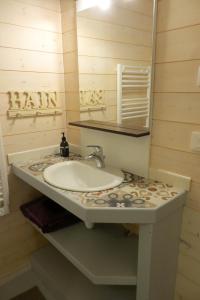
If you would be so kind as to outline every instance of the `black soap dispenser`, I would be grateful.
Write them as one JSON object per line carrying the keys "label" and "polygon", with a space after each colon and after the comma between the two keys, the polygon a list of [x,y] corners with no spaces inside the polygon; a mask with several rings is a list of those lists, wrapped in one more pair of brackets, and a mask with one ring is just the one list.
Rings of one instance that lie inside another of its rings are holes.
{"label": "black soap dispenser", "polygon": [[60,144],[60,155],[63,157],[69,157],[69,145],[66,139],[64,132],[62,133],[63,137],[62,135],[62,140]]}

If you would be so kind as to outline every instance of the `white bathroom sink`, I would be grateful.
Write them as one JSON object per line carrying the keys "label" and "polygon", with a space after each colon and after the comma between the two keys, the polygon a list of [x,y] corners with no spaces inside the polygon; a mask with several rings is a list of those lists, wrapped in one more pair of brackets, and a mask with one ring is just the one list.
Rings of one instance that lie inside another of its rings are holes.
{"label": "white bathroom sink", "polygon": [[45,169],[43,175],[46,182],[58,188],[74,191],[91,192],[104,190],[115,187],[121,184],[123,180],[123,174],[120,170],[112,168],[107,168],[99,169],[87,163],[76,161],[66,161],[68,162],[63,162],[55,164]]}

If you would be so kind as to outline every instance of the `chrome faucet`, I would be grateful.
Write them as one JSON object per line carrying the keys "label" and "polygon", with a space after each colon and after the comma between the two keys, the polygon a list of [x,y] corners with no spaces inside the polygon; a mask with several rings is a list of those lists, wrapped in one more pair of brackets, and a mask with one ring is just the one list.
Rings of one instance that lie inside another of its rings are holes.
{"label": "chrome faucet", "polygon": [[95,145],[89,145],[86,147],[90,148],[94,148],[94,152],[84,158],[87,160],[95,160],[96,164],[98,168],[104,168],[105,166],[105,157],[103,153],[103,148],[101,146]]}

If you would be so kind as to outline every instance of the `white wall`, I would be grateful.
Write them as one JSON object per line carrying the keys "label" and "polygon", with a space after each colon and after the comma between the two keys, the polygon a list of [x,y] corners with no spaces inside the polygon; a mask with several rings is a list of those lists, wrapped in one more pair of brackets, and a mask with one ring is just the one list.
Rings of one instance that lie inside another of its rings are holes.
{"label": "white wall", "polygon": [[[106,164],[120,168],[135,173],[135,174],[147,177],[148,173],[149,161],[150,136],[143,137],[137,138],[120,135],[93,130],[85,129],[81,129],[81,139],[82,151],[85,156],[88,151],[85,147],[90,144],[94,144],[99,145],[103,147],[106,158]],[[91,148],[89,151],[92,151]]]}

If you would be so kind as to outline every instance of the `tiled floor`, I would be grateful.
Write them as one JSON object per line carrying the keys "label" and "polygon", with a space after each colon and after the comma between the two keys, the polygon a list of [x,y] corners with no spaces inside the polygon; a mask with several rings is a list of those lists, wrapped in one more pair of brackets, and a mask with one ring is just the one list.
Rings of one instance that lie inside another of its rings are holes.
{"label": "tiled floor", "polygon": [[40,290],[36,287],[35,287],[31,289],[26,292],[15,297],[9,300],[45,300],[44,296],[41,294]]}

